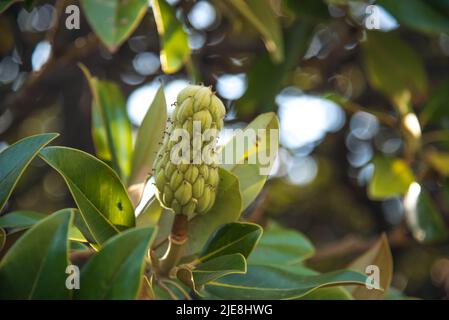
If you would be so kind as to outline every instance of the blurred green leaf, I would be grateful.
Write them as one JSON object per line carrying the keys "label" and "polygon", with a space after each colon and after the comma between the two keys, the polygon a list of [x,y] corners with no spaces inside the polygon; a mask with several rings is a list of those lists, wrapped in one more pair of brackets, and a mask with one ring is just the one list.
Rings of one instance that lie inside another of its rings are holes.
{"label": "blurred green leaf", "polygon": [[[236,134],[221,150],[218,156],[221,161],[221,167],[231,172],[239,178],[243,202],[243,209],[247,208],[255,199],[262,189],[270,172],[278,151],[279,141],[279,121],[275,113],[271,112],[262,114],[252,121],[243,131]],[[231,161],[226,161],[230,155]],[[273,137],[276,141],[272,141]],[[274,146],[274,151],[271,147]],[[272,134],[273,129],[274,136]]]}
{"label": "blurred green leaf", "polygon": [[64,209],[55,213],[40,221],[23,235],[10,249],[3,258],[0,263],[0,299],[68,299],[70,296],[70,291],[65,286],[67,274],[65,273],[68,262],[68,237],[67,239],[68,230],[73,214],[72,210],[68,209]]}
{"label": "blurred green leaf", "polygon": [[84,300],[89,299],[99,300],[103,299],[112,300],[123,300],[136,299],[140,289],[145,265],[145,259],[149,245],[154,237],[155,232],[153,228],[134,228],[126,231],[108,240],[104,245],[101,250],[92,256],[83,268],[81,274],[81,284],[80,289],[75,291],[75,298]]}
{"label": "blurred green leaf", "polygon": [[330,17],[328,7],[324,1],[308,0],[300,0],[302,1],[294,0],[285,0],[283,2],[288,9],[293,12],[298,16],[302,18],[309,19],[324,20],[328,20]]}
{"label": "blurred green leaf", "polygon": [[432,7],[432,5],[422,0],[378,0],[377,4],[383,7],[394,16],[396,17],[401,25],[404,25],[416,30],[429,34],[449,33],[449,18],[445,16],[437,9]]}
{"label": "blurred green leaf", "polygon": [[281,226],[273,221],[270,221],[268,225],[265,227],[264,232],[258,245],[250,256],[248,261],[252,264],[283,266],[297,264],[312,256],[315,251],[313,246],[307,238],[297,231],[281,227]]}
{"label": "blurred green leaf", "polygon": [[0,13],[2,13],[8,9],[11,5],[18,2],[22,2],[24,0],[0,0]]}
{"label": "blurred green leaf", "polygon": [[4,229],[2,228],[0,228],[0,252],[1,252],[6,242],[6,233]]}
{"label": "blurred green leaf", "polygon": [[188,37],[185,31],[184,31],[182,23],[177,19],[174,8],[173,8],[164,0],[152,0],[153,13],[156,21],[157,29],[159,34],[161,51],[160,55],[162,70],[169,74],[177,72],[189,58],[190,52],[188,41]]}
{"label": "blurred green leaf", "polygon": [[246,18],[251,25],[260,33],[264,41],[266,48],[271,55],[272,59],[275,63],[281,63],[284,59],[284,54],[282,29],[280,23],[279,17],[277,17],[273,9],[269,0],[229,0],[228,3],[232,5],[242,16]]}
{"label": "blurred green leaf", "polygon": [[365,274],[368,266],[373,265],[379,268],[379,284],[383,289],[383,291],[370,289],[361,286],[353,287],[349,290],[354,298],[360,300],[382,300],[390,286],[393,274],[393,259],[386,235],[382,234],[381,236],[371,248],[351,263],[348,268]]}
{"label": "blurred green leaf", "polygon": [[[237,101],[237,110],[240,116],[245,117],[251,116],[256,113],[271,111],[276,110],[275,98],[285,84],[290,71],[295,69],[308,47],[313,31],[315,24],[304,22],[296,22],[285,31],[286,46],[285,44],[285,60],[280,64],[276,64],[271,61],[269,54],[265,53],[257,56],[248,73],[248,84],[247,89],[242,98]],[[269,75],[269,80],[266,76]]]}
{"label": "blurred green leaf", "polygon": [[371,199],[378,200],[386,198],[405,194],[407,191],[411,183],[415,180],[412,172],[408,165],[404,160],[397,158],[378,157],[374,157],[373,163],[375,168],[373,176],[368,187],[368,194]]}
{"label": "blurred green leaf", "polygon": [[449,118],[449,109],[447,106],[449,99],[449,79],[445,79],[436,89],[432,91],[427,102],[424,107],[419,117],[420,123],[422,127],[426,126],[429,123],[441,123],[441,119],[442,120]]}
{"label": "blurred green leaf", "polygon": [[405,95],[409,94],[413,98],[421,98],[427,94],[427,75],[421,57],[417,54],[413,48],[403,41],[393,33],[375,32],[368,32],[367,39],[363,44],[363,56],[368,79],[372,87],[387,96],[397,107]]}
{"label": "blurred green leaf", "polygon": [[414,183],[409,189],[404,198],[405,217],[407,224],[416,240],[423,243],[438,243],[447,240],[449,237],[449,231],[432,199],[425,189],[417,183]]}
{"label": "blurred green leaf", "polygon": [[206,261],[224,255],[228,255],[237,253],[241,254],[246,258],[250,255],[262,235],[262,229],[258,224],[239,222],[233,222],[220,226],[215,232],[209,240],[200,255],[199,259],[202,261]]}
{"label": "blurred green leaf", "polygon": [[15,211],[6,214],[0,217],[0,227],[5,228],[26,228],[30,227],[49,215],[32,211]]}
{"label": "blurred green leaf", "polygon": [[[219,167],[220,181],[217,192],[215,204],[206,214],[194,217],[189,223],[188,241],[183,248],[183,252],[184,256],[190,256],[199,253],[204,246],[211,235],[218,227],[224,224],[237,221],[240,216],[242,209],[242,198],[239,189],[239,179],[231,173]],[[173,211],[164,210],[159,221],[159,231],[156,243],[163,241],[168,237],[174,217]]]}
{"label": "blurred green leaf", "polygon": [[165,127],[167,122],[167,107],[164,92],[163,85],[161,84],[146,114],[138,131],[133,154],[132,167],[129,185],[143,183],[148,176],[151,175],[153,161],[154,161],[157,152],[160,147],[159,142],[163,139]]}
{"label": "blurred green leaf", "polygon": [[319,288],[324,287],[354,284],[361,285],[365,285],[366,276],[356,272],[345,270],[337,271],[325,274],[315,275],[303,275],[272,266],[249,265],[247,273],[243,275],[228,275],[206,285],[206,290],[215,296],[224,299],[249,299],[253,300],[268,299],[292,299],[299,298]]}
{"label": "blurred green leaf", "polygon": [[148,0],[130,0],[126,1],[118,0],[109,0],[105,1],[99,0],[81,0],[82,7],[85,15],[90,25],[96,34],[109,50],[113,52],[117,50],[120,46],[133,32],[137,27],[147,11],[148,5]]}
{"label": "blurred green leaf", "polygon": [[40,157],[62,175],[81,213],[83,219],[96,241],[100,245],[110,238],[118,233],[120,229],[134,226],[135,222],[134,211],[126,190],[116,174],[105,164],[94,157],[82,151],[70,148],[62,147],[46,147],[40,153]]}
{"label": "blurred green leaf", "polygon": [[16,142],[0,152],[0,210],[3,208],[15,187],[18,181],[26,168],[42,148],[56,138],[59,135],[55,133],[47,133],[27,137]]}
{"label": "blurred green leaf", "polygon": [[435,150],[431,150],[427,152],[426,151],[425,158],[435,170],[439,173],[444,176],[449,176],[449,153],[445,152],[440,152]]}
{"label": "blurred green leaf", "polygon": [[131,124],[127,114],[125,98],[117,85],[112,82],[99,80],[91,75],[89,71],[85,66],[80,64],[80,66],[89,84],[92,96],[92,134],[98,157],[103,160],[108,161],[112,161],[113,168],[125,182],[131,172],[132,143],[132,137]]}

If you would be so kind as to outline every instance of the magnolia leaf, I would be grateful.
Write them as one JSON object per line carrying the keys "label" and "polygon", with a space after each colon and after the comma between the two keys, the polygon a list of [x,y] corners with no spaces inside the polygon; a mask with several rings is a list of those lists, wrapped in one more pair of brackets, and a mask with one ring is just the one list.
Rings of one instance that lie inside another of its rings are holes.
{"label": "magnolia leaf", "polygon": [[264,232],[259,243],[249,258],[249,262],[252,264],[269,265],[280,265],[284,266],[297,264],[312,256],[315,251],[313,246],[307,238],[296,230],[287,229],[282,227],[273,221],[269,221],[271,222],[265,227]]}
{"label": "magnolia leaf", "polygon": [[83,268],[81,274],[81,284],[80,289],[75,292],[75,299],[93,299],[122,300],[135,299],[139,292],[143,278],[143,274],[145,265],[145,259],[150,244],[153,238],[155,233],[153,228],[149,227],[147,228],[134,228],[126,231],[110,239],[103,245],[102,249],[91,257]]}
{"label": "magnolia leaf", "polygon": [[408,44],[404,42],[393,33],[377,32],[369,32],[367,36],[367,41],[363,42],[363,54],[368,80],[373,87],[388,97],[397,107],[401,107],[401,102],[404,96],[410,95],[413,98],[419,99],[427,94],[427,75],[420,57]]}
{"label": "magnolia leaf", "polygon": [[254,300],[269,299],[297,299],[319,288],[325,287],[355,284],[360,285],[365,285],[366,276],[357,272],[345,270],[337,271],[325,274],[315,275],[302,275],[292,271],[272,266],[249,265],[246,274],[234,274],[223,277],[206,285],[206,290],[215,296],[224,299],[250,299]]}
{"label": "magnolia leaf", "polygon": [[279,141],[279,122],[276,114],[271,112],[260,115],[249,124],[244,130],[237,133],[221,150],[218,156],[220,160],[221,167],[233,173],[239,178],[240,184],[240,189],[243,199],[243,209],[247,208],[255,199],[263,187],[270,172],[278,151]]}
{"label": "magnolia leaf", "polygon": [[246,258],[248,257],[258,242],[262,234],[262,229],[259,225],[251,223],[233,222],[222,226],[213,234],[204,248],[199,258],[200,261],[207,261],[223,255],[228,255],[237,253],[241,254]]}
{"label": "magnolia leaf", "polygon": [[3,208],[21,176],[29,164],[39,152],[42,148],[56,138],[59,135],[55,133],[48,133],[44,134],[40,134],[28,137],[18,141],[0,152],[0,210]]}
{"label": "magnolia leaf", "polygon": [[129,0],[125,1],[119,0],[81,0],[84,13],[91,27],[99,38],[111,52],[116,51],[120,46],[132,33],[137,27],[147,11],[148,5],[148,0]]}
{"label": "magnolia leaf", "polygon": [[62,147],[46,147],[40,153],[40,157],[44,160],[59,173],[64,179],[78,207],[85,224],[97,243],[100,245],[123,229],[135,226],[135,219],[133,207],[126,191],[120,180],[113,170],[105,164],[94,157],[82,151],[70,148]]}
{"label": "magnolia leaf", "polygon": [[349,289],[355,299],[362,300],[380,300],[384,298],[385,294],[389,288],[391,283],[393,272],[393,259],[386,235],[383,233],[373,246],[366,252],[351,263],[348,268],[358,272],[370,274],[376,279],[374,272],[378,272],[379,280],[379,285],[384,289],[383,291],[370,289],[361,286],[353,287]]}
{"label": "magnolia leaf", "polygon": [[261,35],[266,47],[274,62],[279,63],[284,60],[284,48],[282,31],[279,18],[276,16],[269,0],[229,0],[229,2]]}
{"label": "magnolia leaf", "polygon": [[105,161],[111,161],[114,169],[125,182],[131,171],[132,142],[132,137],[131,124],[127,114],[125,98],[116,83],[108,81],[102,81],[91,75],[89,71],[84,65],[80,66],[89,84],[92,96],[92,134],[98,157]]}
{"label": "magnolia leaf", "polygon": [[159,34],[161,50],[160,55],[162,70],[169,74],[177,72],[189,58],[190,51],[188,43],[188,38],[186,33],[183,28],[182,24],[176,17],[175,10],[164,0],[152,0],[153,13],[156,21],[157,29]]}
{"label": "magnolia leaf", "polygon": [[65,273],[68,262],[68,240],[67,236],[73,213],[71,209],[65,209],[55,213],[40,221],[15,242],[0,262],[0,299],[68,299],[70,296],[70,291],[65,286],[67,274]]}

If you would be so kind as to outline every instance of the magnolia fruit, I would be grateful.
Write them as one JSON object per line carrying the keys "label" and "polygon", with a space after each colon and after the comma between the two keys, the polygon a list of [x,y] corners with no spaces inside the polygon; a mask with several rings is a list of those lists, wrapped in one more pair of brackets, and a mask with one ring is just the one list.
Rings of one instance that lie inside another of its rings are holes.
{"label": "magnolia fruit", "polygon": [[[209,87],[205,87],[201,85],[189,85],[178,94],[175,108],[165,136],[153,166],[154,170],[155,184],[157,190],[156,195],[162,206],[171,209],[177,214],[184,214],[190,219],[197,215],[206,213],[214,204],[219,180],[218,168],[213,154],[215,149],[218,132],[223,126],[223,121],[226,110],[220,99],[216,97]],[[174,137],[175,129],[183,129],[188,136],[189,155],[188,160],[176,163],[172,157],[178,142]],[[198,138],[197,134],[201,135],[199,149],[195,152],[194,139]],[[212,151],[211,161],[205,161],[202,155],[208,151]],[[204,134],[210,129],[214,129],[211,135]],[[210,139],[203,139],[202,136],[210,136]]]}

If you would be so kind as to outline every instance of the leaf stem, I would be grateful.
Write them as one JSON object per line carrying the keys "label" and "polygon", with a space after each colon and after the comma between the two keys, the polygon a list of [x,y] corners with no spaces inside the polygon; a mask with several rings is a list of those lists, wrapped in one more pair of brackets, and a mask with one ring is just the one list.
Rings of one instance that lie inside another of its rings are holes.
{"label": "leaf stem", "polygon": [[186,215],[180,214],[176,214],[172,227],[171,233],[169,237],[169,244],[167,250],[165,254],[161,259],[159,264],[159,268],[161,275],[165,276],[169,276],[171,270],[176,266],[180,259],[182,254],[183,245],[187,242],[188,219]]}

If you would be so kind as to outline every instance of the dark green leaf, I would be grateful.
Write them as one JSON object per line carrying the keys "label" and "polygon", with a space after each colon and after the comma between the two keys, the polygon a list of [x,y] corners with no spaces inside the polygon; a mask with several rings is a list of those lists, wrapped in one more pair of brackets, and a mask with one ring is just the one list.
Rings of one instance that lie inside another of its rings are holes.
{"label": "dark green leaf", "polygon": [[414,180],[413,174],[405,161],[401,159],[397,158],[376,157],[373,161],[375,167],[373,176],[368,187],[368,194],[370,198],[376,200],[405,194],[407,191],[410,185]]}
{"label": "dark green leaf", "polygon": [[297,264],[312,256],[315,250],[312,244],[307,238],[297,231],[284,228],[272,221],[271,221],[265,229],[261,239],[255,250],[250,256],[249,261],[251,264],[274,265],[283,266]]}
{"label": "dark green leaf", "polygon": [[229,223],[222,226],[215,232],[206,245],[201,254],[199,260],[205,261],[224,255],[236,254],[237,253],[241,254],[246,258],[249,256],[259,240],[262,234],[262,229],[259,225],[251,223],[233,222],[234,223]]}
{"label": "dark green leaf", "polygon": [[84,221],[95,240],[100,245],[110,238],[118,233],[120,229],[134,226],[135,222],[134,211],[126,190],[116,174],[105,164],[94,157],[82,151],[70,148],[62,147],[47,147],[41,151],[40,156],[51,166],[62,175],[73,197],[79,208]]}
{"label": "dark green leaf", "polygon": [[298,16],[302,18],[309,19],[324,20],[328,20],[330,17],[328,7],[324,1],[308,0],[296,1],[298,0],[285,0],[284,2],[286,7],[293,12]]}
{"label": "dark green leaf", "polygon": [[401,24],[422,32],[429,34],[449,33],[449,19],[438,10],[424,0],[378,0],[377,4],[382,6],[389,11],[392,15],[396,17]]}
{"label": "dark green leaf", "polygon": [[372,87],[387,96],[398,107],[405,96],[409,95],[413,98],[421,98],[427,94],[427,75],[421,58],[412,48],[393,33],[375,32],[368,32],[367,39],[363,44],[363,55],[368,79]]}
{"label": "dark green leaf", "polygon": [[2,228],[0,228],[0,252],[1,252],[6,242],[6,233],[4,229]]}
{"label": "dark green leaf", "polygon": [[0,227],[7,228],[26,228],[30,227],[49,215],[32,211],[14,211],[0,217]]}
{"label": "dark green leaf", "polygon": [[361,285],[365,285],[366,276],[356,272],[344,270],[318,275],[302,275],[290,270],[286,270],[272,266],[249,265],[247,273],[243,275],[230,275],[223,277],[216,281],[210,283],[206,286],[206,290],[215,296],[224,299],[252,299],[256,300],[265,299],[292,299],[299,298],[319,288],[324,287],[354,284]]}
{"label": "dark green leaf", "polygon": [[199,287],[204,285],[209,282],[213,281],[226,275],[233,274],[242,274],[246,273],[246,263],[245,258],[242,254],[236,253],[237,254],[223,255],[207,261],[196,266],[192,273],[193,273],[193,279],[196,286]]}
{"label": "dark green leaf", "polygon": [[0,0],[0,13],[2,13],[8,9],[12,4],[23,1],[24,0]]}
{"label": "dark green leaf", "polygon": [[176,17],[174,9],[164,0],[152,0],[153,13],[156,21],[157,29],[159,34],[161,50],[160,55],[162,70],[166,73],[174,73],[180,69],[189,58],[190,51],[188,43],[188,38],[186,32],[185,32],[181,23]]}
{"label": "dark green leaf", "polygon": [[229,0],[228,2],[259,32],[265,44],[266,48],[271,55],[274,62],[279,63],[283,61],[284,59],[283,36],[279,18],[275,14],[269,0]]}
{"label": "dark green leaf", "polygon": [[105,161],[112,161],[113,168],[125,182],[131,172],[132,143],[132,137],[131,124],[127,114],[125,99],[119,87],[113,82],[99,80],[95,77],[92,77],[88,69],[81,64],[80,66],[89,84],[92,96],[92,135],[96,148],[98,157]]}
{"label": "dark green leaf", "polygon": [[59,135],[55,133],[49,133],[45,134],[41,134],[27,137],[17,142],[0,152],[0,210],[2,209],[11,194],[24,171],[31,161],[43,147],[56,138]]}
{"label": "dark green leaf", "polygon": [[130,0],[126,1],[118,0],[109,0],[105,1],[99,0],[81,0],[84,13],[91,27],[103,43],[107,46],[110,51],[116,51],[121,44],[128,38],[137,27],[147,11],[148,4],[148,0]]}
{"label": "dark green leaf", "polygon": [[55,213],[40,221],[23,235],[9,250],[0,263],[0,299],[66,299],[70,297],[70,291],[66,288],[65,283],[67,275],[65,271],[68,264],[67,250],[68,246],[68,230],[73,214],[72,209],[65,209]]}
{"label": "dark green leaf", "polygon": [[425,189],[417,183],[415,182],[410,187],[404,199],[405,216],[408,225],[415,239],[423,243],[430,243],[441,242],[449,238],[449,232],[437,208],[432,199]]}
{"label": "dark green leaf", "polygon": [[448,119],[449,117],[449,108],[447,108],[447,101],[449,101],[449,78],[440,84],[436,89],[432,91],[430,96],[419,117],[421,126],[423,127],[430,123],[441,123],[441,120]]}
{"label": "dark green leaf", "polygon": [[114,300],[118,299],[122,300],[135,299],[139,292],[143,278],[144,266],[148,248],[154,236],[154,228],[135,228],[126,231],[112,238],[105,243],[101,250],[91,257],[84,267],[81,273],[80,289],[75,292],[75,299],[94,299],[98,300],[103,299]]}

